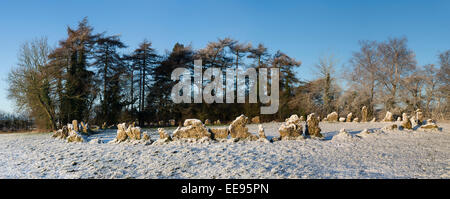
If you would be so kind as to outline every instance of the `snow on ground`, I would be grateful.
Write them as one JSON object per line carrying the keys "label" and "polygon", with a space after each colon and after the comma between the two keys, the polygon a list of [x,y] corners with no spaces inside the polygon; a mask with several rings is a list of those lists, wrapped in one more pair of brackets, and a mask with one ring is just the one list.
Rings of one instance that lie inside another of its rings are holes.
{"label": "snow on ground", "polygon": [[[241,142],[233,143],[221,142],[191,143],[174,142],[163,145],[150,145],[125,143],[119,144],[105,144],[115,137],[115,130],[111,130],[91,136],[89,140],[98,139],[105,143],[69,143],[51,138],[51,134],[0,134],[0,178],[450,178],[450,124],[437,123],[443,128],[441,132],[403,131],[392,131],[382,132],[380,128],[390,123],[320,123],[325,140],[310,139],[269,143],[257,142]],[[347,139],[336,139],[344,136],[336,136],[343,127],[351,135],[356,135],[366,128],[376,133]],[[268,138],[278,136],[278,128],[281,123],[264,123],[264,127]],[[148,129],[153,140],[159,138],[155,129]],[[257,125],[249,125],[249,131],[257,133]],[[166,129],[170,132],[174,129]]]}

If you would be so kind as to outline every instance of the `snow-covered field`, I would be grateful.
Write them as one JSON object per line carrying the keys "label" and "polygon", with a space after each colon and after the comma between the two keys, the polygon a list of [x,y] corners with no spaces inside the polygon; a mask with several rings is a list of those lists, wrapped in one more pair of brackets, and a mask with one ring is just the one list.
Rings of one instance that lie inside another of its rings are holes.
{"label": "snow-covered field", "polygon": [[[163,145],[151,145],[124,143],[120,144],[76,143],[69,143],[51,138],[51,134],[0,134],[0,178],[450,178],[450,123],[437,123],[444,129],[440,132],[404,131],[380,131],[381,127],[385,126],[389,123],[322,123],[320,124],[325,140],[310,139],[291,141],[280,141],[272,143],[256,142],[239,142],[235,143],[221,142],[192,143],[174,142]],[[353,136],[366,128],[376,131],[375,133],[360,137],[346,139],[335,135],[344,127]],[[281,123],[265,123],[263,125],[269,138],[278,135],[278,128]],[[105,142],[112,140],[116,133],[113,129],[90,137],[89,139],[99,139]],[[158,138],[155,128],[149,130],[153,140]],[[257,133],[257,125],[249,125],[249,131]]]}

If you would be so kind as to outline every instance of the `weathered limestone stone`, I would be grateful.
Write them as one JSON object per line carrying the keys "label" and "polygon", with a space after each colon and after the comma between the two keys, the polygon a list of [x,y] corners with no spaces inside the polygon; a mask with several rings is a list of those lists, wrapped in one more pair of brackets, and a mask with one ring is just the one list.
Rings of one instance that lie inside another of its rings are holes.
{"label": "weathered limestone stone", "polygon": [[169,120],[170,127],[171,126],[175,126],[176,125],[176,121],[173,119]]}
{"label": "weathered limestone stone", "polygon": [[151,140],[150,139],[150,137],[147,132],[143,132],[142,135],[142,140],[147,141]]}
{"label": "weathered limestone stone", "polygon": [[422,109],[417,109],[416,112],[416,116],[415,120],[416,119],[418,124],[421,125],[422,125],[422,124],[424,121],[423,114],[421,110]]}
{"label": "weathered limestone stone", "polygon": [[68,127],[69,136],[67,138],[67,142],[84,142],[84,140],[82,136],[81,135],[80,136],[78,132],[73,129],[75,129],[73,123],[71,124],[69,124]]}
{"label": "weathered limestone stone", "polygon": [[393,122],[394,121],[393,114],[391,112],[387,111],[385,116],[383,120],[381,121],[386,122]]}
{"label": "weathered limestone stone", "polygon": [[430,131],[438,131],[439,129],[439,128],[436,123],[435,123],[430,119],[428,119],[426,124],[421,126],[420,129]]}
{"label": "weathered limestone stone", "polygon": [[268,138],[266,137],[264,129],[262,125],[260,125],[262,124],[258,125],[258,130],[259,138],[264,138],[264,139]]}
{"label": "weathered limestone stone", "polygon": [[171,140],[171,139],[170,135],[165,132],[164,128],[158,128],[158,132],[160,136],[160,139],[166,139]]}
{"label": "weathered limestone stone", "polygon": [[141,138],[141,131],[140,127],[134,127],[130,125],[126,131],[126,133],[128,137],[128,139],[135,140],[140,140]]}
{"label": "weathered limestone stone", "polygon": [[208,119],[205,120],[205,125],[211,125],[211,121]]}
{"label": "weathered limestone stone", "polygon": [[300,118],[296,115],[292,115],[290,118],[286,119],[285,123],[282,124],[279,129],[280,136],[280,140],[289,140],[296,139],[302,136],[303,132],[303,130]]}
{"label": "weathered limestone stone", "polygon": [[353,122],[359,122],[359,118],[355,118],[354,117]]}
{"label": "weathered limestone stone", "polygon": [[107,128],[107,124],[108,123],[104,122],[101,127],[101,129],[106,129]]}
{"label": "weathered limestone stone", "polygon": [[305,120],[304,116],[300,116],[300,121],[305,121]]}
{"label": "weathered limestone stone", "polygon": [[199,139],[204,137],[211,138],[211,135],[199,119],[188,119],[184,121],[184,126],[182,127],[178,127],[173,133],[173,138],[181,139],[184,138],[192,138]]}
{"label": "weathered limestone stone", "polygon": [[324,136],[320,133],[321,131],[321,129],[319,127],[319,121],[315,114],[316,113],[310,113],[312,114],[308,115],[307,120],[306,131],[305,131],[307,136],[308,135],[314,137],[318,137],[320,138]]}
{"label": "weathered limestone stone", "polygon": [[79,132],[78,120],[77,122],[77,120],[73,120],[72,122],[73,128],[74,131]]}
{"label": "weathered limestone stone", "polygon": [[61,128],[63,129],[60,129],[53,134],[52,137],[60,139],[66,139],[69,135],[68,127],[66,125]]}
{"label": "weathered limestone stone", "polygon": [[376,122],[376,118],[375,117],[369,122]]}
{"label": "weathered limestone stone", "polygon": [[402,121],[401,126],[405,129],[412,129],[413,127],[411,122],[407,114],[405,113],[403,113],[402,116]]}
{"label": "weathered limestone stone", "polygon": [[361,122],[368,122],[368,108],[365,106],[363,106],[361,110]]}
{"label": "weathered limestone stone", "polygon": [[416,121],[415,116],[414,116],[410,118],[410,120],[412,127],[414,127],[418,125]]}
{"label": "weathered limestone stone", "polygon": [[381,129],[386,130],[395,130],[399,127],[395,124],[391,124],[386,126],[385,126]]}
{"label": "weathered limestone stone", "polygon": [[397,117],[397,121],[399,122],[402,121],[402,117],[398,116],[400,117]]}
{"label": "weathered limestone stone", "polygon": [[350,112],[347,116],[346,122],[352,122],[352,118],[353,114],[351,113]]}
{"label": "weathered limestone stone", "polygon": [[214,122],[214,125],[221,125],[221,121],[219,120],[218,120]]}
{"label": "weathered limestone stone", "polygon": [[126,123],[121,123],[123,124],[118,124],[117,127],[118,128],[116,136],[116,140],[117,142],[121,142],[125,141],[128,137],[127,132],[125,131],[127,131],[126,127]]}
{"label": "weathered limestone stone", "polygon": [[342,117],[340,117],[339,120],[341,122],[345,122],[346,120],[346,118]]}
{"label": "weathered limestone stone", "polygon": [[82,128],[82,132],[86,134],[89,133],[89,128],[87,122],[85,125],[84,122],[81,121],[80,123]]}
{"label": "weathered limestone stone", "polygon": [[252,118],[251,121],[253,124],[259,124],[260,122],[260,117],[258,116],[256,116]]}
{"label": "weathered limestone stone", "polygon": [[217,140],[223,139],[227,139],[229,134],[228,129],[226,128],[214,128],[210,129],[210,130],[213,138]]}
{"label": "weathered limestone stone", "polygon": [[246,125],[248,121],[248,117],[242,115],[238,117],[230,124],[229,129],[230,134],[232,138],[243,139],[257,140],[257,137],[248,132],[248,127],[247,129]]}
{"label": "weathered limestone stone", "polygon": [[326,121],[331,122],[337,122],[338,120],[338,116],[337,112],[333,112],[329,114],[328,114],[326,118]]}

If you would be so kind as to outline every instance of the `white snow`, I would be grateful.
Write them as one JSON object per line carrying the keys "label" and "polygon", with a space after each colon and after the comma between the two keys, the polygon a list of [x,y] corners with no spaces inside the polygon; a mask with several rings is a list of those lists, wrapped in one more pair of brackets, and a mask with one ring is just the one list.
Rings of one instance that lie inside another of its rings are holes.
{"label": "white snow", "polygon": [[[443,130],[438,132],[410,131],[382,131],[381,128],[390,123],[334,123],[320,122],[324,139],[311,139],[284,141],[269,143],[258,141],[235,142],[231,140],[220,142],[205,140],[201,142],[188,141],[149,145],[141,142],[132,142],[116,144],[107,143],[116,136],[116,130],[111,130],[89,137],[87,143],[69,143],[51,138],[51,134],[0,134],[0,178],[450,178],[450,123],[437,123]],[[268,138],[279,136],[278,129],[281,123],[264,123],[263,127]],[[353,137],[365,129],[370,132],[356,139],[343,139],[333,138],[344,128]],[[142,129],[149,132],[153,141],[160,137],[155,129]],[[257,134],[259,125],[248,125],[250,132]],[[170,133],[175,129],[165,129]]]}

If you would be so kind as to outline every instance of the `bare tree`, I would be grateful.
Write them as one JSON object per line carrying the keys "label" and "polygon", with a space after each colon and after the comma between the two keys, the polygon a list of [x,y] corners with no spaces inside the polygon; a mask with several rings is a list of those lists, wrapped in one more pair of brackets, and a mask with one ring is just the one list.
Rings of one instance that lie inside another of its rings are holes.
{"label": "bare tree", "polygon": [[377,72],[377,78],[382,86],[380,89],[380,97],[384,104],[386,110],[390,110],[396,108],[397,106],[398,90],[403,78],[408,75],[414,69],[416,65],[415,56],[414,52],[407,47],[407,38],[391,38],[387,41],[379,44],[378,49],[381,57],[381,66]]}

